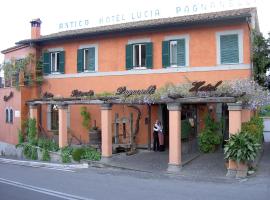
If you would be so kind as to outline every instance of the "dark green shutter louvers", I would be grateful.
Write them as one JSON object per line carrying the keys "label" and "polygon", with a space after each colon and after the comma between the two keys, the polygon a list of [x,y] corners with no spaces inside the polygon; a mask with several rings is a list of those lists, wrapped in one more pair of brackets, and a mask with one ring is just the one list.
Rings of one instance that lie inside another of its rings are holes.
{"label": "dark green shutter louvers", "polygon": [[221,35],[220,38],[220,63],[222,64],[239,63],[239,55],[238,36],[237,34],[233,34],[231,35]]}
{"label": "dark green shutter louvers", "polygon": [[77,71],[78,73],[83,72],[83,61],[84,57],[83,56],[84,50],[82,49],[78,49],[77,52]]}
{"label": "dark green shutter louvers", "polygon": [[43,74],[46,75],[51,73],[51,69],[50,58],[50,53],[48,52],[44,52],[43,55]]}
{"label": "dark green shutter louvers", "polygon": [[133,45],[131,44],[127,45],[126,46],[126,69],[129,70],[133,68]]}
{"label": "dark green shutter louvers", "polygon": [[162,44],[162,64],[163,68],[169,67],[170,65],[170,42],[168,41],[163,41]]}
{"label": "dark green shutter louvers", "polygon": [[89,53],[89,70],[91,71],[95,71],[95,48],[93,47],[88,49]]}
{"label": "dark green shutter louvers", "polygon": [[148,69],[152,69],[153,65],[152,62],[153,64],[153,45],[150,41],[150,43],[146,43],[146,66]]}
{"label": "dark green shutter louvers", "polygon": [[65,53],[66,52],[62,51],[60,52],[59,53],[59,72],[61,73],[65,73]]}
{"label": "dark green shutter louvers", "polygon": [[186,52],[185,39],[180,39],[182,40],[177,40],[177,66],[186,66]]}

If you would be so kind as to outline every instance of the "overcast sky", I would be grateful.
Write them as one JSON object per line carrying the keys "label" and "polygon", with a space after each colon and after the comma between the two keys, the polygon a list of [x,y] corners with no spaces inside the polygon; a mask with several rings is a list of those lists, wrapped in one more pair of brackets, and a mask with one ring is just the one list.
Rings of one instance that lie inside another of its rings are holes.
{"label": "overcast sky", "polygon": [[[36,18],[40,18],[42,22],[41,34],[45,35],[51,33],[72,29],[83,28],[94,26],[99,26],[109,24],[164,17],[169,17],[192,14],[247,7],[256,6],[258,10],[259,22],[261,31],[266,35],[270,30],[269,22],[270,16],[269,8],[270,4],[270,0],[147,0],[91,0],[76,0],[72,1],[64,0],[1,0],[0,21],[1,32],[0,43],[0,50],[13,46],[15,42],[24,39],[30,38],[30,20]],[[0,55],[0,64],[3,60],[3,55]]]}

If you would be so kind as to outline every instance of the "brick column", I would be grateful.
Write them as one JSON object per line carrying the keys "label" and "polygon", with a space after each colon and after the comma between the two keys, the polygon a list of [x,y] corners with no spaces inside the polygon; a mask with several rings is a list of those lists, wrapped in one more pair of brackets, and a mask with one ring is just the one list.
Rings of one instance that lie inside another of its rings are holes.
{"label": "brick column", "polygon": [[38,118],[38,110],[37,105],[31,105],[29,106],[29,110],[30,116],[28,116],[32,119],[36,119],[37,122]]}
{"label": "brick column", "polygon": [[[242,117],[242,103],[228,103],[229,117],[229,134],[230,136],[236,134],[240,131],[241,131]],[[237,166],[236,162],[231,160],[229,160],[229,163],[227,176],[234,176],[236,172]]]}
{"label": "brick column", "polygon": [[68,145],[68,140],[67,123],[67,113],[68,109],[66,108],[69,108],[65,105],[60,105],[62,106],[58,106],[59,110],[59,146],[60,148],[64,147]]}
{"label": "brick column", "polygon": [[176,172],[180,171],[181,167],[181,104],[172,103],[167,105],[167,107],[169,111],[169,156],[168,171],[172,172]]}
{"label": "brick column", "polygon": [[112,105],[110,104],[103,104],[101,107],[101,125],[102,143],[102,160],[105,161],[112,156]]}

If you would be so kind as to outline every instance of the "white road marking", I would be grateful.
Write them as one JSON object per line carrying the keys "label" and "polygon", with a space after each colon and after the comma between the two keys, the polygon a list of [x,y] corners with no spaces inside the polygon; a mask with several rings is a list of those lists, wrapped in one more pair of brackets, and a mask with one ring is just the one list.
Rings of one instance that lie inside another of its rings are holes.
{"label": "white road marking", "polygon": [[13,181],[6,179],[0,178],[0,182],[6,184],[21,188],[37,192],[48,195],[52,196],[57,197],[68,200],[95,200],[93,199],[87,198],[79,196],[68,194],[56,191],[47,189],[34,186],[25,184],[18,182]]}

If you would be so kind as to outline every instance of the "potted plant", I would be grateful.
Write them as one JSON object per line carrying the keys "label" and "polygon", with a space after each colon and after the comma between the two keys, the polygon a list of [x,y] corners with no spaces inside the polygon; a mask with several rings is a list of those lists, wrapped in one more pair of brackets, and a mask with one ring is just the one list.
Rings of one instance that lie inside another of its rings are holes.
{"label": "potted plant", "polygon": [[94,120],[94,125],[92,128],[91,123],[91,116],[86,107],[84,106],[85,107],[81,107],[81,111],[80,113],[83,119],[82,125],[89,131],[89,143],[93,145],[100,144],[101,142],[101,133],[100,129],[96,126],[96,120]]}
{"label": "potted plant", "polygon": [[256,138],[250,134],[242,131],[242,132],[236,134],[231,136],[224,148],[225,159],[232,160],[236,162],[237,164],[237,172],[236,176],[239,177],[246,177],[248,169],[248,164],[247,166],[248,161],[254,161],[257,155],[258,150],[260,149],[260,144],[256,143]]}

